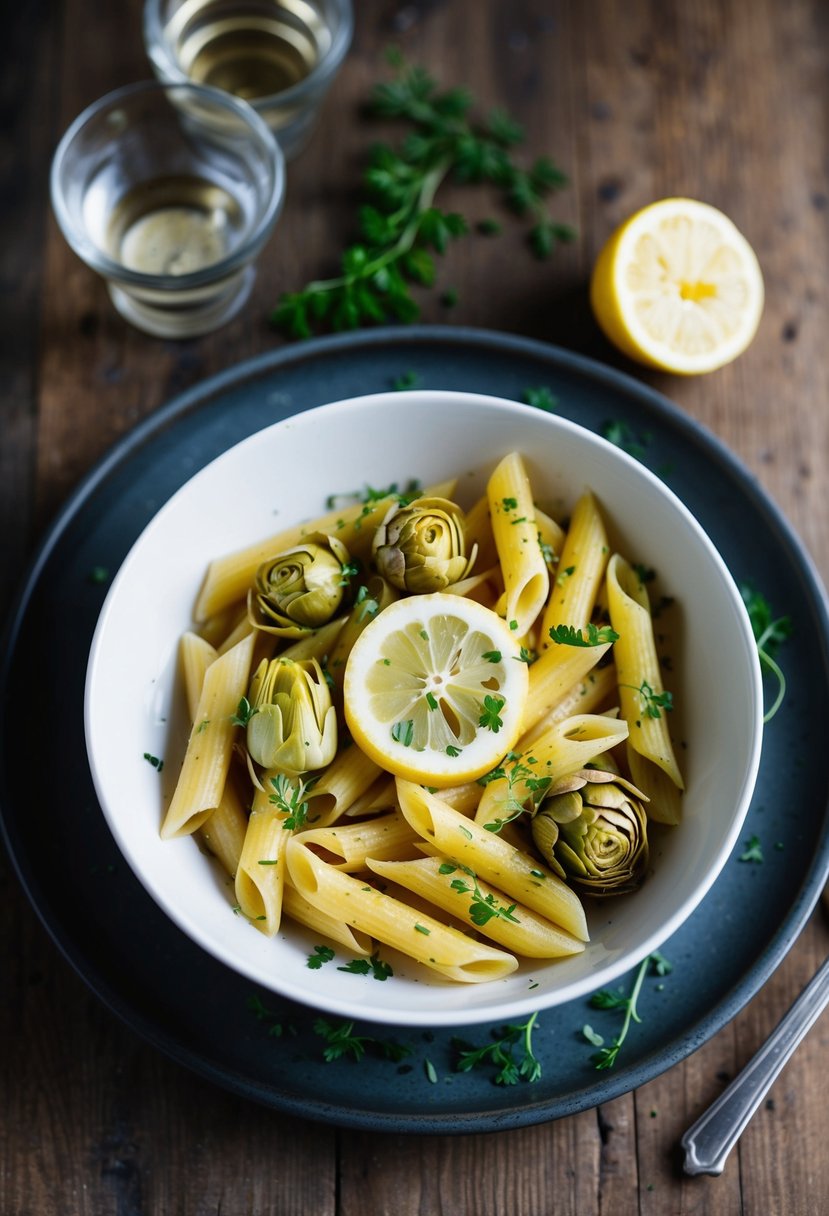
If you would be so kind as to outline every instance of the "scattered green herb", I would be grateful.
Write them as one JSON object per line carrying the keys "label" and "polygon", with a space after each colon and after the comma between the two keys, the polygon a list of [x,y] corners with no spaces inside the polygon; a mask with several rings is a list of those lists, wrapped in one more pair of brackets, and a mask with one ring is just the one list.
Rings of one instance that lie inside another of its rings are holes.
{"label": "scattered green herb", "polygon": [[145,752],[142,757],[160,773],[163,769],[164,761],[153,755],[151,753]]}
{"label": "scattered green herb", "polygon": [[642,460],[646,453],[646,449],[651,439],[650,434],[638,435],[626,421],[605,421],[600,428],[600,434],[607,440],[637,459]]}
{"label": "scattered green herb", "polygon": [[527,170],[515,162],[512,149],[524,139],[522,129],[503,111],[493,110],[483,122],[470,118],[473,97],[461,87],[441,92],[425,70],[398,62],[396,79],[374,87],[370,111],[377,117],[405,122],[411,131],[398,148],[385,143],[375,145],[363,180],[368,196],[359,213],[360,240],[345,248],[338,277],[311,282],[299,291],[282,295],[270,320],[293,337],[305,338],[324,323],[340,331],[391,319],[413,322],[420,312],[411,285],[433,286],[436,276],[435,254],[443,254],[450,242],[469,231],[465,217],[438,209],[433,200],[448,175],[468,184],[489,182],[500,191],[505,204],[517,215],[529,218],[528,240],[537,258],[547,258],[557,244],[573,239],[572,229],[553,220],[546,207],[549,196],[565,184],[566,178],[548,157],[538,157]]}
{"label": "scattered green herb", "polygon": [[231,723],[237,726],[246,727],[251,718],[259,711],[251,706],[251,704],[247,698],[243,696],[239,702],[235,713],[231,718]]}
{"label": "scattered green herb", "polygon": [[478,927],[482,927],[495,917],[514,923],[520,923],[518,918],[513,915],[516,905],[505,906],[491,893],[484,895],[478,884],[477,877],[472,869],[458,862],[442,862],[439,868],[439,874],[447,876],[460,871],[471,879],[471,885],[465,878],[454,878],[450,884],[451,888],[459,894],[468,894],[472,896],[469,909],[470,920]]}
{"label": "scattered green herb", "polygon": [[295,785],[286,774],[280,773],[269,780],[275,792],[271,794],[269,800],[280,811],[286,815],[282,825],[283,830],[295,830],[306,824],[308,813],[308,801],[305,796],[317,778],[313,778],[306,782],[298,779]]}
{"label": "scattered green herb", "polygon": [[752,835],[746,844],[743,852],[739,857],[740,862],[744,862],[761,864],[764,860],[760,839],[756,835]]}
{"label": "scattered green herb", "polygon": [[462,749],[459,748],[453,745],[447,745],[445,750],[446,754],[452,758],[457,758],[461,753]]}
{"label": "scattered green herb", "polygon": [[503,725],[503,719],[499,716],[505,704],[505,698],[487,694],[484,698],[481,714],[479,718],[479,726],[490,730],[494,733],[498,733]]}
{"label": "scattered green herb", "polygon": [[405,391],[413,389],[419,386],[420,378],[416,372],[410,370],[395,378],[392,382],[392,387],[394,391]]}
{"label": "scattered green herb", "polygon": [[380,959],[379,954],[375,951],[369,959],[361,958],[352,959],[349,963],[338,968],[339,971],[355,974],[367,975],[371,974],[374,979],[380,981],[385,981],[394,974],[393,969],[389,964]]}
{"label": "scattered green herb", "polygon": [[638,694],[644,715],[649,718],[656,719],[661,718],[663,709],[669,712],[673,710],[673,700],[672,693],[668,691],[656,692],[647,681],[643,680],[640,686],[624,684],[619,686],[631,688]]}
{"label": "scattered green herb", "polygon": [[498,650],[492,650],[482,653],[482,658],[492,663],[499,663],[502,659],[502,653]]}
{"label": "scattered green herb", "polygon": [[[608,1045],[598,1043],[585,1034],[588,1039],[601,1049],[592,1058],[597,1069],[605,1070],[614,1066],[622,1046],[629,1032],[632,1022],[642,1023],[637,1008],[637,1004],[645,977],[650,968],[655,974],[662,976],[667,975],[672,969],[670,962],[657,951],[644,959],[637,970],[630,996],[612,990],[601,990],[593,994],[589,1001],[591,1007],[606,1011],[623,1011],[624,1015],[622,1026],[619,1032]],[[591,1027],[584,1027],[583,1033]]]}
{"label": "scattered green herb", "polygon": [[537,1019],[537,1013],[533,1013],[526,1023],[518,1025],[510,1024],[501,1028],[501,1033],[497,1034],[493,1042],[481,1047],[459,1044],[459,1055],[455,1066],[457,1071],[464,1072],[489,1064],[495,1067],[494,1083],[500,1085],[513,1085],[522,1080],[531,1083],[538,1081],[542,1074],[541,1064],[534,1054],[532,1044],[532,1035]]}
{"label": "scattered green herb", "polygon": [[610,626],[597,626],[591,622],[586,626],[586,638],[584,631],[571,625],[561,624],[549,629],[549,636],[552,641],[559,644],[580,647],[592,647],[617,641],[619,636]]}
{"label": "scattered green herb", "polygon": [[90,583],[98,585],[102,584],[108,581],[109,577],[109,571],[106,567],[98,565],[91,568],[87,576]]}
{"label": "scattered green herb", "polygon": [[792,635],[792,624],[788,615],[774,618],[770,605],[764,596],[747,584],[742,584],[740,589],[753,631],[762,668],[770,672],[777,682],[777,690],[775,698],[771,706],[766,712],[763,719],[765,723],[769,722],[777,712],[784,698],[786,690],[786,678],[775,657],[778,646]]}
{"label": "scattered green herb", "polygon": [[320,969],[324,964],[333,960],[335,956],[335,951],[330,947],[326,945],[316,945],[312,954],[308,956],[306,966],[310,969]]}
{"label": "scattered green herb", "polygon": [[558,399],[552,392],[548,386],[540,386],[528,388],[523,392],[522,397],[523,402],[533,407],[553,412],[558,408]]}

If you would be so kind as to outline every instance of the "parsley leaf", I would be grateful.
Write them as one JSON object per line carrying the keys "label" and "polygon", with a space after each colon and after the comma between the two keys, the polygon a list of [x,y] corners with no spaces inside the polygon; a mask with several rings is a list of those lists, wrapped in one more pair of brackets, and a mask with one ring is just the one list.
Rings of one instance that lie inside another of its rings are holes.
{"label": "parsley leaf", "polygon": [[503,725],[503,720],[499,715],[505,704],[505,698],[487,694],[484,698],[481,714],[479,718],[479,725],[483,728],[488,729],[497,734]]}
{"label": "parsley leaf", "polygon": [[532,1044],[532,1035],[535,1028],[538,1015],[534,1012],[526,1022],[518,1025],[510,1024],[501,1028],[500,1035],[496,1031],[494,1042],[479,1047],[459,1042],[459,1054],[455,1065],[456,1071],[465,1072],[489,1064],[496,1068],[492,1081],[498,1085],[513,1085],[523,1080],[529,1083],[537,1082],[542,1074],[541,1064],[534,1054]]}
{"label": "parsley leaf", "polygon": [[335,951],[330,947],[326,945],[316,945],[312,954],[308,956],[306,966],[310,969],[320,969],[324,963],[332,961],[335,956]]}
{"label": "parsley leaf", "polygon": [[764,860],[760,839],[754,834],[746,844],[744,851],[739,857],[740,862],[745,862],[761,864]]}
{"label": "parsley leaf", "polygon": [[[298,291],[282,294],[271,316],[272,323],[296,338],[306,338],[324,325],[339,331],[392,320],[409,323],[420,313],[412,286],[432,287],[437,277],[435,257],[444,254],[450,243],[469,231],[467,220],[460,214],[442,210],[434,200],[447,178],[471,185],[489,183],[497,188],[506,207],[526,220],[528,242],[536,257],[547,258],[558,244],[573,239],[572,229],[551,219],[547,207],[549,197],[566,183],[563,173],[546,157],[539,157],[527,168],[517,162],[513,150],[522,137],[521,129],[503,112],[497,111],[482,119],[471,116],[472,98],[464,89],[441,90],[423,69],[398,62],[394,79],[374,87],[370,111],[376,117],[405,124],[409,133],[399,144],[381,143],[374,145],[363,177],[364,199],[358,211],[358,236],[343,252],[337,277],[311,282]],[[413,387],[408,381],[394,387]]]}
{"label": "parsley leaf", "polygon": [[607,643],[613,643],[618,640],[619,635],[609,626],[597,626],[591,622],[586,626],[586,637],[583,631],[571,625],[561,624],[549,629],[549,636],[552,641],[559,644],[580,647],[593,647]]}
{"label": "parsley leaf", "polygon": [[765,597],[748,584],[743,584],[740,588],[741,595],[747,611],[756,643],[761,667],[770,672],[777,682],[777,693],[771,706],[766,712],[763,720],[765,724],[774,717],[783,701],[786,690],[786,678],[775,657],[778,645],[791,636],[792,624],[788,616],[774,617],[771,607]]}

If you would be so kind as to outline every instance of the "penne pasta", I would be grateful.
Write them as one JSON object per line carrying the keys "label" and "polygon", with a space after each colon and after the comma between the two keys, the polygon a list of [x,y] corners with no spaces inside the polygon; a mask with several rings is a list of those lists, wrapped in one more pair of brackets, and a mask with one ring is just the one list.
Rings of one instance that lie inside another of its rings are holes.
{"label": "penne pasta", "polygon": [[589,940],[585,914],[578,897],[566,884],[535,858],[525,854],[477,822],[466,818],[420,786],[398,779],[397,786],[401,809],[405,817],[423,839],[447,856],[467,866],[474,874],[548,919],[582,942]]}
{"label": "penne pasta", "polygon": [[608,540],[603,521],[594,496],[588,492],[579,499],[575,507],[556,569],[556,575],[544,613],[539,636],[539,649],[544,650],[552,644],[549,635],[550,629],[561,624],[571,625],[576,629],[583,629],[590,621],[609,556]]}
{"label": "penne pasta", "polygon": [[631,747],[641,756],[663,770],[678,789],[685,788],[675,756],[667,722],[667,713],[670,703],[663,687],[647,590],[628,563],[616,553],[609,563],[607,579],[608,603],[612,626],[619,636],[614,648],[619,687],[621,712],[629,727]]}
{"label": "penne pasta", "polygon": [[329,864],[346,872],[354,872],[364,869],[368,857],[381,859],[401,857],[411,853],[411,847],[417,835],[399,811],[395,811],[357,824],[342,825],[306,830],[297,834],[297,839],[304,845],[319,853]]}
{"label": "penne pasta", "polygon": [[213,662],[207,670],[182,767],[171,802],[162,825],[161,834],[164,839],[192,833],[203,824],[220,804],[230,764],[235,728],[233,718],[240,699],[247,691],[254,638],[248,637],[226,654]]}
{"label": "penne pasta", "polygon": [[285,825],[286,815],[270,804],[267,793],[258,792],[250,816],[235,880],[236,900],[242,911],[260,931],[269,936],[274,936],[279,929],[282,912],[285,865],[285,851],[291,832]]}
{"label": "penne pasta", "polygon": [[328,865],[302,844],[300,838],[293,838],[288,844],[287,863],[292,883],[304,897],[329,915],[342,919],[350,926],[398,950],[447,978],[470,983],[502,978],[516,969],[518,960],[509,953],[475,942],[459,931],[366,884],[364,880],[345,873]]}
{"label": "penne pasta", "polygon": [[561,701],[567,691],[590,673],[607,653],[610,647],[608,643],[596,646],[586,647],[552,644],[548,650],[543,651],[529,669],[529,690],[523,716],[523,729],[528,730]]}
{"label": "penne pasta", "polygon": [[373,872],[398,884],[464,921],[508,950],[533,958],[553,958],[576,954],[584,950],[584,943],[546,920],[527,907],[509,903],[502,893],[443,856],[432,856],[409,860],[384,860],[369,857],[367,864]]}
{"label": "penne pasta", "polygon": [[323,912],[312,904],[294,888],[290,881],[290,877],[287,873],[283,893],[283,907],[285,914],[298,923],[312,929],[327,939],[342,945],[353,954],[366,957],[371,954],[373,947],[372,940],[367,934],[354,930],[342,921]]}
{"label": "penne pasta", "polygon": [[540,547],[531,488],[523,461],[517,453],[511,453],[499,463],[489,480],[487,488],[492,528],[505,585],[505,619],[519,637],[527,634],[546,602],[550,583],[549,572]]}
{"label": "penne pasta", "polygon": [[309,808],[309,822],[315,827],[325,827],[337,821],[361,795],[365,793],[384,771],[353,743],[348,747],[340,751],[334,760],[323,772],[318,782],[308,790]]}
{"label": "penne pasta", "polygon": [[[591,714],[602,711],[617,694],[617,680],[615,666],[611,664],[603,667],[597,667],[576,683],[540,718],[519,738],[514,750],[520,753],[526,751],[557,724],[578,713]],[[532,692],[532,667],[530,672]]]}

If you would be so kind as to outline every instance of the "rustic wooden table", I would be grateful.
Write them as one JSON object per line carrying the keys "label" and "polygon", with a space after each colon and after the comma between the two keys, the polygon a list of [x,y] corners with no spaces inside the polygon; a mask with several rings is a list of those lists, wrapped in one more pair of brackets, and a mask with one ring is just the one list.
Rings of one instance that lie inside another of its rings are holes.
{"label": "rustic wooden table", "polygon": [[[149,75],[141,44],[139,0],[113,6],[85,0],[32,0],[6,26],[0,204],[3,216],[0,490],[3,514],[0,586],[5,604],[39,535],[92,463],[160,403],[205,377],[282,342],[265,320],[276,295],[329,268],[348,229],[360,162],[370,138],[357,106],[383,71],[383,50],[392,42],[447,83],[467,83],[487,104],[507,106],[526,127],[529,149],[549,152],[570,176],[557,213],[579,231],[576,241],[542,265],[527,259],[510,231],[497,241],[458,241],[441,268],[441,283],[457,288],[458,304],[450,313],[434,291],[423,296],[423,320],[490,327],[548,340],[615,364],[659,387],[739,454],[798,530],[824,577],[829,575],[827,355],[829,235],[829,11],[820,0],[625,0],[510,0],[362,0],[354,45],[311,147],[291,166],[287,210],[262,262],[253,297],[232,324],[204,340],[176,344],[143,336],[115,315],[101,282],[69,252],[48,209],[48,165],[59,134],[88,102],[123,83]],[[4,964],[0,1018],[0,1209],[5,1216],[249,1213],[530,1215],[608,1213],[803,1216],[829,1211],[829,1155],[825,1150],[825,1074],[829,1021],[819,1022],[773,1089],[719,1179],[683,1178],[676,1152],[679,1136],[756,1050],[829,950],[829,927],[817,912],[769,983],[734,1020],[691,1057],[639,1090],[592,1111],[528,1129],[453,1138],[380,1135],[319,1126],[248,1105],[168,1062],[109,1015],[58,955],[3,859],[0,947]],[[643,373],[610,350],[590,318],[585,290],[591,265],[610,228],[639,205],[669,194],[697,196],[723,208],[748,235],[763,265],[768,297],[759,335],[747,354],[721,372],[688,381]]]}

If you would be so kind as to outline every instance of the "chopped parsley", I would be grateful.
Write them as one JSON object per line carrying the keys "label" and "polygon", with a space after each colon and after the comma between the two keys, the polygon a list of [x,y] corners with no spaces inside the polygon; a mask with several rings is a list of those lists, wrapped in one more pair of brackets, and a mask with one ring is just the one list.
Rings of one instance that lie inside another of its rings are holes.
{"label": "chopped parsley", "polygon": [[163,769],[164,762],[165,761],[148,752],[143,753],[143,758],[160,773]]}
{"label": "chopped parsley", "polygon": [[593,647],[617,641],[619,636],[610,626],[597,626],[591,622],[586,626],[586,632],[571,625],[562,624],[550,628],[549,636],[552,641],[558,644],[579,647]]}
{"label": "chopped parsley", "polygon": [[483,728],[490,730],[494,733],[498,733],[503,725],[503,719],[499,716],[505,705],[505,698],[487,694],[484,698],[482,709],[478,724]]}

